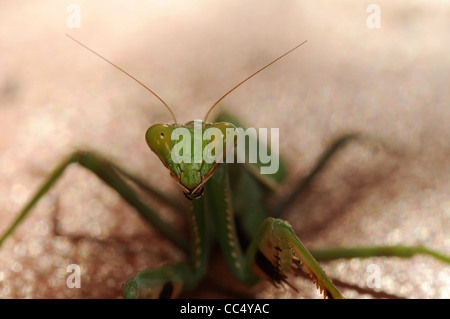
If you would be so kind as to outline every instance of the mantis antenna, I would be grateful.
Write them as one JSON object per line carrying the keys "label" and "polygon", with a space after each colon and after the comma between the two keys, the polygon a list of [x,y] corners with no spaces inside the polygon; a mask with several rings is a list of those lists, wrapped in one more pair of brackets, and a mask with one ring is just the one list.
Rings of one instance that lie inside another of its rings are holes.
{"label": "mantis antenna", "polygon": [[239,83],[226,93],[218,100],[216,101],[208,111],[205,117],[204,122],[206,122],[208,117],[211,112],[220,101],[221,101],[229,94],[243,84],[248,80],[265,69],[284,57],[301,46],[307,42],[307,40],[306,40],[301,43],[285,53],[274,60],[260,69],[249,76]]}
{"label": "mantis antenna", "polygon": [[163,103],[170,113],[173,119],[175,124],[177,125],[177,122],[175,117],[174,114],[169,106],[153,91],[145,85],[140,81],[138,80],[133,76],[124,70],[107,59],[98,53],[88,47],[68,34],[66,34],[66,36],[83,47],[99,57],[110,64],[114,67],[128,76],[134,80],[151,93],[158,99]]}

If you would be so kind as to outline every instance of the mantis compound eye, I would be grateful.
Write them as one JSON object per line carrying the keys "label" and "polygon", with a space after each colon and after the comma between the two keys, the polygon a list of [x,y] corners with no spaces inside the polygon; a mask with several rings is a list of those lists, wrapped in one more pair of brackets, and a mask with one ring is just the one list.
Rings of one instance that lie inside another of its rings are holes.
{"label": "mantis compound eye", "polygon": [[170,153],[172,149],[172,143],[171,136],[172,130],[170,125],[164,124],[157,124],[150,127],[147,131],[145,136],[147,143],[151,150],[157,154],[161,159],[166,159],[170,157]]}

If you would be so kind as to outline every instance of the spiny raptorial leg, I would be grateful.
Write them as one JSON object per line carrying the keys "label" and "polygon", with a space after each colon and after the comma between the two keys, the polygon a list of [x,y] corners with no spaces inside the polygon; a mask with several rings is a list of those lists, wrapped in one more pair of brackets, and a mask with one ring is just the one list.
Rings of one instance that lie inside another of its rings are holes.
{"label": "spiny raptorial leg", "polygon": [[253,257],[254,263],[263,273],[265,277],[269,278],[275,286],[286,284],[294,290],[298,291],[288,280],[288,274],[298,275],[303,272],[309,277],[324,296],[326,298],[344,298],[313,257],[303,245],[293,230],[291,225],[286,221],[269,217],[265,219],[249,249],[248,256]]}

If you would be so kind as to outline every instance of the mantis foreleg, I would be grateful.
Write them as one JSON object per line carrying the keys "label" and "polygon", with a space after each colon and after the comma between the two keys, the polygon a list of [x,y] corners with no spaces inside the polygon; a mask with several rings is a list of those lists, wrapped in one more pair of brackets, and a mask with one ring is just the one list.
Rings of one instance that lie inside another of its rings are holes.
{"label": "mantis foreleg", "polygon": [[123,296],[126,298],[173,298],[183,291],[189,291],[196,287],[205,274],[207,269],[210,247],[210,240],[208,230],[206,226],[206,218],[204,198],[200,198],[194,201],[187,201],[189,224],[191,239],[190,259],[189,263],[183,262],[173,265],[168,265],[153,269],[148,269],[140,272],[123,286]]}
{"label": "mantis foreleg", "polygon": [[237,239],[226,166],[221,166],[208,183],[208,197],[210,198],[211,212],[219,242],[222,248],[225,258],[231,269],[234,276],[244,284],[251,285],[255,283],[263,273],[277,283],[286,282],[287,273],[302,269],[309,274],[320,290],[324,292],[324,297],[339,298],[344,298],[297,237],[288,223],[279,219],[268,218],[262,223],[256,236],[252,241],[245,256]]}

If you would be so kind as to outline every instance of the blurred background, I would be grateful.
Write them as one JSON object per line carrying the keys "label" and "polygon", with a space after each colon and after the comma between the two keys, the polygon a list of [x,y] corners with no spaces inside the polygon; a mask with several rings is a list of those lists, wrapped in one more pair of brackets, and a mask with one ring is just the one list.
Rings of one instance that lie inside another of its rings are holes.
{"label": "blurred background", "polygon": [[[377,1],[374,8],[371,1],[346,1],[345,6],[331,1],[97,1],[1,1],[0,10],[0,233],[5,229],[55,165],[76,148],[95,149],[142,177],[162,191],[178,196],[180,191],[156,157],[146,146],[143,134],[151,124],[171,121],[170,114],[150,93],[112,67],[65,36],[66,32],[129,72],[159,94],[172,108],[180,123],[203,117],[210,106],[228,90],[248,75],[304,40],[306,44],[247,83],[225,99],[215,112],[225,109],[253,127],[280,127],[280,151],[290,167],[288,181],[281,193],[306,173],[331,141],[346,132],[364,132],[387,142],[395,151],[373,150],[362,144],[352,144],[344,150],[285,215],[293,225],[299,237],[308,248],[340,247],[376,244],[424,245],[450,255],[450,168],[448,159],[450,154],[450,57],[448,47],[450,4],[446,1]],[[0,250],[0,298],[117,298],[121,296],[121,285],[141,270],[179,261],[185,257],[149,227],[114,193],[84,169],[73,165]],[[450,298],[450,268],[443,263],[424,256],[417,256],[409,260],[394,258],[355,259],[322,263],[328,274],[338,281],[345,296],[353,298]],[[211,269],[201,286],[187,297],[321,298],[315,288],[303,278],[293,278],[292,283],[300,289],[299,293],[263,282],[253,289],[243,288],[233,280],[220,257],[214,256]],[[81,268],[81,289],[69,289],[66,285],[68,264],[78,264]],[[370,264],[380,266],[381,286],[374,289],[367,287]],[[166,208],[159,207],[160,213],[177,227],[183,228],[183,219]],[[59,219],[57,235],[53,231],[55,219]],[[380,26],[373,17],[379,11]]]}

